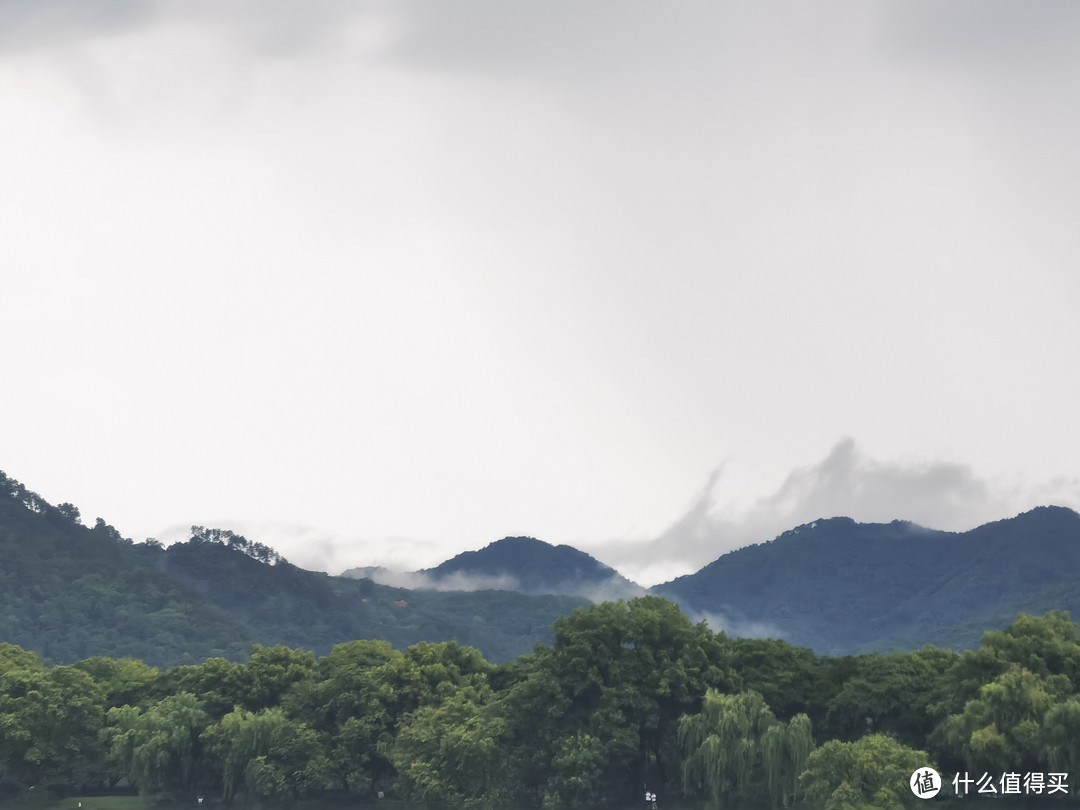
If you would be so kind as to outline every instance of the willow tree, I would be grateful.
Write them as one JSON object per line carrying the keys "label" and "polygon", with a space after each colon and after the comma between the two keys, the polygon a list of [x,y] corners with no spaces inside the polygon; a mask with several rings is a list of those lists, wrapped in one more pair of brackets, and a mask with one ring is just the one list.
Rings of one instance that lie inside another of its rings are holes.
{"label": "willow tree", "polygon": [[773,807],[788,807],[795,799],[798,792],[798,779],[815,747],[810,720],[806,714],[797,714],[786,724],[778,723],[767,728],[761,738],[761,752],[770,797]]}
{"label": "willow tree", "polygon": [[508,764],[508,753],[504,743],[507,727],[503,708],[488,685],[447,686],[440,690],[444,700],[438,705],[424,706],[411,713],[403,720],[392,749],[392,757],[399,776],[399,788],[408,799],[424,803],[476,810],[485,810],[509,803],[517,787]]}
{"label": "willow tree", "polygon": [[275,707],[252,713],[239,708],[223,717],[220,722],[207,728],[201,737],[207,753],[220,773],[223,796],[227,802],[242,794],[250,800],[300,798],[315,790],[328,787],[330,766],[318,734],[304,724],[291,721],[282,709]]}
{"label": "willow tree", "polygon": [[909,788],[909,781],[916,770],[934,766],[926,752],[909,748],[893,738],[882,734],[871,734],[852,742],[829,740],[810,755],[800,779],[804,806],[810,810],[906,810],[910,810],[922,802]]}
{"label": "willow tree", "polygon": [[759,693],[750,691],[727,696],[710,689],[706,694],[700,714],[684,716],[679,725],[679,740],[684,752],[683,768],[684,788],[702,791],[714,806],[725,800],[767,795],[776,804],[786,804],[794,797],[798,777],[813,747],[810,722],[806,715],[798,715],[786,724],[780,723]]}
{"label": "willow tree", "polygon": [[1055,704],[1047,711],[1043,723],[1043,737],[1047,763],[1052,771],[1058,772],[1075,773],[1080,772],[1080,736],[1075,732],[1080,726],[1080,698],[1074,696],[1066,700]]}
{"label": "willow tree", "polygon": [[940,723],[931,740],[943,748],[947,755],[963,762],[968,770],[1002,773],[1008,771],[1044,771],[1046,766],[1042,725],[1048,710],[1058,702],[1060,693],[1067,685],[1059,676],[1041,677],[1030,671],[1014,664],[1009,670],[981,688],[977,699],[968,701],[961,713],[951,715]]}
{"label": "willow tree", "polygon": [[208,754],[214,759],[221,771],[223,796],[228,802],[243,790],[251,779],[253,771],[248,768],[257,758],[266,756],[275,738],[289,722],[280,709],[273,709],[255,714],[238,708],[224,716],[220,722],[210,727],[203,733],[202,738]]}
{"label": "willow tree", "polygon": [[143,795],[163,790],[174,794],[190,787],[200,755],[199,735],[208,720],[195,695],[188,693],[167,696],[145,710],[128,705],[110,709],[107,715],[110,727],[106,732],[111,744],[111,755]]}

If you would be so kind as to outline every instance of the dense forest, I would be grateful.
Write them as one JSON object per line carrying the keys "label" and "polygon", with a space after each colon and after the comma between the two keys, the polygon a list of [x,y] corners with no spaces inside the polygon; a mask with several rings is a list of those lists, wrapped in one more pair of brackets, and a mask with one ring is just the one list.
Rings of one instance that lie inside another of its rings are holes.
{"label": "dense forest", "polygon": [[94,657],[69,665],[46,666],[34,653],[0,643],[0,795],[12,796],[28,788],[75,791],[135,788],[149,798],[209,797],[210,801],[279,800],[308,796],[389,797],[467,808],[514,806],[570,807],[636,801],[648,790],[665,802],[695,798],[715,807],[780,808],[797,804],[815,810],[909,807],[919,801],[908,787],[913,770],[934,765],[952,794],[952,773],[967,773],[1004,792],[1035,790],[1030,774],[1043,778],[1043,792],[1080,770],[1080,629],[1064,613],[1019,617],[1006,630],[986,632],[980,649],[961,654],[930,647],[908,653],[824,658],[781,641],[734,638],[691,623],[676,605],[658,596],[581,607],[554,623],[554,641],[513,662],[492,666],[474,649],[453,643],[419,643],[399,651],[383,640],[339,644],[325,657],[283,646],[255,646],[245,663],[221,658],[160,670],[134,659]]}
{"label": "dense forest", "polygon": [[726,553],[697,572],[654,587],[650,592],[678,602],[689,615],[725,615],[729,627],[768,628],[768,634],[828,655],[915,650],[927,644],[955,649],[977,649],[983,630],[1006,627],[1018,613],[1040,614],[1060,608],[1080,617],[1080,515],[1071,509],[1046,505],[1007,519],[991,522],[963,532],[937,531],[899,520],[888,523],[859,523],[845,516],[820,519],[785,532],[774,539]]}
{"label": "dense forest", "polygon": [[[193,527],[190,540],[165,549],[153,540],[133,544],[100,518],[89,528],[71,503],[55,506],[0,472],[0,798],[136,790],[149,800],[209,798],[210,802],[275,802],[310,797],[365,802],[386,798],[460,808],[633,806],[648,790],[667,805],[684,801],[724,808],[838,810],[911,807],[919,801],[908,785],[914,771],[935,766],[944,778],[943,796],[960,792],[1069,797],[1068,778],[1080,768],[1080,628],[1063,612],[1018,616],[1007,629],[984,632],[979,648],[963,652],[930,646],[908,652],[823,655],[779,640],[735,638],[693,621],[674,603],[656,594],[584,607],[582,598],[491,592],[471,594],[410,591],[300,570],[267,547],[225,530]],[[1068,605],[1075,567],[1064,553],[1079,518],[1066,510],[1038,510],[1024,517],[1025,527],[1039,526],[1046,553],[1013,568],[1018,581],[1032,580],[1057,558],[1058,578],[1044,593]],[[773,546],[806,555],[824,538],[866,555],[867,542],[850,521],[825,521],[804,550],[787,537]],[[702,572],[757,587],[742,562],[763,551],[754,547]],[[988,549],[1006,548],[1018,520],[973,531]],[[922,593],[926,611],[934,593],[953,599],[971,590],[944,579]],[[686,580],[699,592],[725,593],[696,575]],[[527,638],[545,638],[521,656],[511,652]],[[829,616],[828,605],[807,603],[800,610]]]}
{"label": "dense forest", "polygon": [[272,549],[228,530],[193,526],[189,540],[166,547],[152,539],[133,543],[99,517],[92,526],[83,526],[78,508],[67,502],[56,506],[0,471],[0,639],[36,652],[52,663],[70,663],[93,656],[134,657],[158,667],[195,664],[217,656],[242,661],[254,643],[299,647],[326,655],[339,642],[360,638],[385,640],[400,649],[422,641],[454,640],[480,649],[489,661],[506,662],[532,650],[536,640],[549,640],[552,621],[588,602],[579,596],[531,595],[506,591],[455,592],[387,587],[368,580],[332,576],[291,565]]}
{"label": "dense forest", "polygon": [[[504,538],[413,576],[414,588],[392,587],[370,579],[379,569],[339,577],[293,566],[270,547],[225,529],[192,526],[189,539],[166,547],[152,539],[133,543],[101,518],[86,526],[72,503],[52,504],[0,471],[0,639],[38,653],[49,663],[70,663],[93,656],[134,657],[161,669],[217,657],[242,661],[253,644],[302,648],[326,656],[337,643],[355,639],[381,639],[400,650],[419,642],[453,641],[477,648],[490,663],[501,664],[531,652],[537,640],[550,644],[554,619],[588,603],[641,596],[647,593],[592,557],[568,546],[553,546],[531,537]],[[822,519],[786,532],[774,540],[728,552],[697,572],[649,590],[679,604],[687,615],[733,634],[778,637],[828,656],[915,650],[927,644],[956,650],[977,649],[983,630],[1005,628],[1018,613],[1040,615],[1059,608],[1080,616],[1080,514],[1060,507],[1039,507],[1024,514],[959,533],[932,531],[909,523],[861,524],[847,518]],[[450,583],[460,587],[499,587],[507,590],[441,590]]]}

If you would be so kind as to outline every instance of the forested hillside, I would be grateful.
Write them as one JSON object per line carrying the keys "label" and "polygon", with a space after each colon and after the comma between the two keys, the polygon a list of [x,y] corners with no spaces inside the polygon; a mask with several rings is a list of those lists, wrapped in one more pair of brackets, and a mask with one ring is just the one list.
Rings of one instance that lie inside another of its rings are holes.
{"label": "forested hillside", "polygon": [[[400,649],[420,641],[454,641],[479,648],[490,661],[503,662],[530,651],[538,640],[548,640],[551,622],[586,602],[634,596],[643,591],[586,553],[530,538],[506,538],[421,573],[447,587],[457,584],[470,590],[407,589],[299,569],[266,546],[223,529],[192,528],[190,540],[164,548],[152,541],[134,545],[99,518],[92,529],[82,525],[74,505],[55,506],[0,472],[0,639],[34,650],[53,662],[71,662],[90,655],[134,656],[158,666],[197,662],[216,655],[241,660],[251,643],[282,644],[326,655],[335,644],[360,638],[387,640]],[[772,541],[727,553],[695,574],[653,588],[653,592],[679,603],[689,615],[738,634],[777,637],[830,655],[916,649],[927,643],[954,649],[974,649],[984,629],[1005,627],[1018,612],[1039,614],[1058,608],[1080,613],[1080,515],[1066,508],[1046,507],[962,533],[937,532],[897,520],[890,524],[859,524],[847,518],[824,519],[789,531]],[[471,590],[481,583],[503,590]]]}
{"label": "forested hillside", "polygon": [[55,661],[70,662],[93,655],[136,656],[156,664],[195,663],[213,656],[242,657],[256,638],[223,611],[182,584],[145,563],[116,530],[99,519],[93,529],[80,525],[78,510],[69,504],[56,507],[0,472],[0,640],[20,645]]}
{"label": "forested hillside", "polygon": [[590,555],[566,545],[554,546],[531,537],[507,537],[492,543],[480,550],[463,552],[435,567],[418,572],[439,583],[459,582],[466,587],[469,583],[489,581],[501,583],[500,587],[530,594],[558,594],[582,596],[596,601],[644,595],[645,591]]}
{"label": "forested hillside", "polygon": [[554,619],[586,603],[582,599],[563,596],[531,596],[509,591],[447,592],[393,588],[367,581],[301,570],[283,560],[272,566],[237,551],[227,543],[237,536],[225,531],[225,542],[213,542],[198,536],[165,549],[150,549],[143,552],[160,570],[198,592],[249,631],[261,643],[301,647],[325,655],[336,643],[357,639],[381,639],[401,648],[418,642],[451,640],[480,649],[493,661],[502,662],[531,651],[535,642],[549,637],[549,628]]}
{"label": "forested hillside", "polygon": [[1070,509],[1042,506],[1024,514],[959,533],[932,530],[901,521],[884,524],[860,524],[848,518],[832,518],[797,527],[771,541],[728,553],[696,573],[653,588],[654,592],[679,602],[690,614],[722,618],[730,626],[751,628],[829,654],[911,649],[930,642],[962,649],[976,647],[983,629],[1005,626],[1019,610],[1039,613],[1055,609],[1080,610],[1080,515]]}
{"label": "forested hillside", "polygon": [[53,662],[68,663],[90,656],[133,656],[155,666],[195,663],[217,656],[238,660],[244,658],[252,643],[285,644],[326,655],[336,643],[365,638],[384,639],[401,648],[422,641],[453,641],[478,647],[491,661],[505,661],[531,651],[537,641],[550,638],[550,624],[586,601],[568,596],[532,596],[510,592],[455,592],[413,591],[298,569],[267,547],[226,530],[193,527],[191,540],[164,548],[155,542],[133,543],[99,518],[93,530],[81,525],[78,510],[68,503],[56,508],[18,482],[0,472],[0,640],[35,651]]}

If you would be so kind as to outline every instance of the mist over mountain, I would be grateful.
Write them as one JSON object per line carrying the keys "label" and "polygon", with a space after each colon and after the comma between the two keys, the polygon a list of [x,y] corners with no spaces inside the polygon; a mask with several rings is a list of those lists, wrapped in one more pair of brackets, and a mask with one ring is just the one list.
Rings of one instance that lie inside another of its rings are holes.
{"label": "mist over mountain", "polygon": [[408,589],[385,586],[372,581],[306,571],[284,561],[272,566],[223,544],[194,540],[148,551],[158,569],[201,594],[247,630],[261,644],[278,644],[328,653],[335,644],[358,639],[382,639],[401,649],[422,641],[453,641],[480,649],[489,660],[501,662],[532,651],[536,642],[547,638],[553,620],[587,603],[583,599],[559,595],[531,595],[510,591],[458,592]]}
{"label": "mist over mountain", "polygon": [[412,572],[393,572],[379,566],[349,569],[342,576],[367,578],[382,584],[419,589],[447,591],[507,590],[531,595],[556,594],[582,597],[594,602],[628,599],[646,594],[646,590],[586,553],[567,545],[555,546],[532,537],[507,537],[494,542],[479,550],[463,552],[433,568]]}
{"label": "mist over mountain", "polygon": [[69,663],[90,656],[135,657],[157,667],[199,662],[211,657],[243,659],[254,643],[281,644],[327,654],[335,644],[358,639],[382,639],[401,649],[422,641],[454,641],[478,648],[489,661],[501,662],[532,651],[536,642],[548,639],[553,621],[587,602],[578,596],[530,595],[510,591],[462,592],[416,591],[383,586],[366,579],[335,577],[294,567],[270,548],[226,530],[192,527],[191,539],[165,548],[153,541],[135,544],[99,518],[92,529],[82,525],[78,510],[70,504],[54,505],[0,472],[0,642],[14,643],[56,662]]}
{"label": "mist over mountain", "polygon": [[[431,569],[400,575],[375,567],[336,577],[295,567],[269,547],[226,530],[192,527],[190,539],[164,548],[153,540],[135,545],[101,519],[88,529],[71,503],[55,506],[0,472],[0,638],[62,663],[94,655],[134,656],[161,667],[215,657],[242,658],[253,643],[290,645],[326,654],[337,642],[379,638],[401,648],[422,641],[452,641],[478,647],[490,661],[511,660],[549,637],[552,621],[589,602],[633,597],[645,591],[583,551],[526,537],[506,537],[477,551],[464,552]],[[911,649],[931,643],[956,649],[974,648],[984,629],[1007,626],[1018,612],[1065,610],[1080,616],[1080,514],[1062,507],[1042,507],[964,532],[938,531],[902,521],[861,524],[843,516],[814,521],[784,532],[771,541],[729,552],[695,573],[653,588],[650,592],[676,601],[689,616],[735,635],[778,638],[828,655]],[[386,577],[406,576],[413,588],[385,585]]]}
{"label": "mist over mountain", "polygon": [[567,545],[554,546],[531,537],[506,537],[476,551],[463,552],[435,567],[420,572],[436,583],[466,582],[473,578],[489,578],[493,581],[503,580],[514,583],[514,589],[526,594],[560,594],[582,596],[596,602],[643,595],[645,590],[586,553]]}
{"label": "mist over mountain", "polygon": [[843,517],[815,521],[787,531],[773,540],[727,553],[697,572],[653,588],[652,592],[677,601],[686,611],[736,633],[770,635],[829,654],[909,648],[932,642],[972,648],[985,628],[1009,622],[1020,604],[1034,611],[1080,608],[1080,549],[1080,514],[1062,507],[1040,507],[1015,517],[957,533],[938,531],[902,521],[885,524],[861,524]]}
{"label": "mist over mountain", "polygon": [[141,551],[100,518],[92,529],[81,525],[78,510],[64,503],[57,508],[13,479],[0,472],[0,642],[16,644],[55,661],[68,662],[95,655],[140,657],[152,664],[195,663],[214,656],[242,657],[257,639],[219,607],[147,562]]}

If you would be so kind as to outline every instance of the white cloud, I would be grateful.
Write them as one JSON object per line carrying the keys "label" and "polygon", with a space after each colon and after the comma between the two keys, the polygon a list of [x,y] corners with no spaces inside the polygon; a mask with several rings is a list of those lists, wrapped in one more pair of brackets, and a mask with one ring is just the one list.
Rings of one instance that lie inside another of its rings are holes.
{"label": "white cloud", "polygon": [[434,578],[429,574],[417,571],[407,572],[384,569],[372,571],[369,578],[380,584],[401,588],[443,591],[518,590],[518,579],[508,575],[495,576],[475,575],[468,575],[460,571],[443,577]]}
{"label": "white cloud", "polygon": [[715,472],[684,514],[657,538],[647,543],[614,543],[594,547],[594,553],[635,581],[651,585],[694,571],[731,550],[772,539],[787,530],[817,519],[845,516],[865,523],[884,523],[899,519],[940,530],[964,531],[990,521],[1006,518],[1040,505],[1058,505],[1080,510],[1080,479],[1063,477],[1043,482],[1002,481],[979,477],[968,465],[943,461],[878,461],[861,452],[851,438],[839,441],[823,461],[794,469],[774,492],[747,503],[734,503],[727,495],[728,482],[723,466]]}
{"label": "white cloud", "polygon": [[[0,0],[0,130],[4,131],[0,319],[22,348],[2,356],[0,465],[51,500],[69,500],[138,538],[170,523],[237,526],[299,563],[332,570],[374,562],[430,565],[504,535],[524,534],[588,549],[600,538],[670,538],[689,550],[649,547],[654,580],[831,511],[942,522],[1017,512],[1034,496],[1067,503],[1080,435],[1074,428],[1078,221],[1075,7],[1053,3],[925,4],[839,1],[669,6],[646,2],[544,3],[311,0]],[[825,463],[782,477],[847,433],[871,450],[838,449]],[[734,458],[680,521],[667,528],[717,459]],[[248,525],[321,526],[261,533]]]}
{"label": "white cloud", "polygon": [[694,622],[705,621],[714,632],[723,632],[732,637],[751,638],[782,638],[783,634],[779,627],[767,622],[744,620],[734,620],[722,613],[690,611],[687,616]]}

